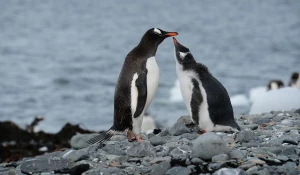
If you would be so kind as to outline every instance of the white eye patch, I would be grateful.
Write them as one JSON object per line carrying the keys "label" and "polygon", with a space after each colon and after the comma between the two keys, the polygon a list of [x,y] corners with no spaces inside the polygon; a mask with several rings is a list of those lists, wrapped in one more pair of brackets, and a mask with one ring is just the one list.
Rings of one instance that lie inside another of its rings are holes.
{"label": "white eye patch", "polygon": [[185,58],[185,56],[190,52],[179,52],[180,57],[183,59]]}
{"label": "white eye patch", "polygon": [[154,32],[158,34],[162,34],[160,30],[156,28],[154,28]]}

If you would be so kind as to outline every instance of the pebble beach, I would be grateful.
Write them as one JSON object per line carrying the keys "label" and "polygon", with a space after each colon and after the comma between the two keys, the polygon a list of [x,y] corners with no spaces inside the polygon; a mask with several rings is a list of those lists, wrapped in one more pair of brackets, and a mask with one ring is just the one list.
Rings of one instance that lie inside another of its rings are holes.
{"label": "pebble beach", "polygon": [[136,142],[128,142],[126,135],[122,133],[115,135],[109,140],[99,145],[87,145],[86,141],[96,135],[94,134],[78,134],[70,138],[70,144],[72,148],[66,148],[34,157],[28,157],[16,162],[0,163],[0,174],[8,175],[19,174],[35,174],[50,175],[58,173],[63,174],[105,175],[116,174],[129,174],[136,175],[140,174],[161,175],[165,174],[172,175],[206,174],[223,175],[252,175],[285,174],[296,175],[300,174],[299,156],[300,154],[300,109],[288,111],[274,111],[257,115],[240,115],[237,121],[241,128],[240,132],[234,133],[208,132],[198,136],[199,127],[193,125],[188,115],[179,117],[172,127],[166,128],[155,129],[153,133],[141,135],[144,141],[140,143]]}

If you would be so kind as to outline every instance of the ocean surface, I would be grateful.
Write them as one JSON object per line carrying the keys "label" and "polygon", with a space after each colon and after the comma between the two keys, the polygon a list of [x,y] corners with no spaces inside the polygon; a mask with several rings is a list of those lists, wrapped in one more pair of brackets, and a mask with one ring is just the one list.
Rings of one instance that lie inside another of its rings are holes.
{"label": "ocean surface", "polygon": [[[258,86],[265,86],[270,79],[282,79],[286,85],[293,71],[300,71],[300,0],[257,0],[245,1],[231,0],[221,1],[215,0],[187,1],[175,0],[161,1],[157,0],[149,1],[119,1],[115,0],[107,1],[46,1],[18,0],[10,1],[0,0],[0,121],[12,120],[22,126],[31,122],[36,115],[44,116],[45,120],[40,123],[39,129],[49,132],[57,132],[67,121],[85,128],[97,131],[107,129],[112,125],[114,88],[125,57],[130,50],[137,45],[145,31],[153,27],[157,27],[169,31],[175,31],[179,32],[178,41],[189,48],[198,62],[205,64],[213,75],[224,85],[231,96],[236,97],[247,98],[250,90]],[[166,125],[171,125],[179,116],[188,114],[184,104],[181,99],[181,95],[176,86],[176,75],[172,41],[169,37],[159,46],[156,57],[160,70],[160,79],[157,93],[148,111],[157,121]],[[235,116],[248,112],[250,106],[246,104],[234,106]]]}

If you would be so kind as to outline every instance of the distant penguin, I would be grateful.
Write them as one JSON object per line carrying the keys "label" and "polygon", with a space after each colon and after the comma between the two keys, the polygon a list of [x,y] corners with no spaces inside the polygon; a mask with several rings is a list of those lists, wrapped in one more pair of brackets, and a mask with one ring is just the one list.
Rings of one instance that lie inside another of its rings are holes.
{"label": "distant penguin", "polygon": [[145,33],[140,42],[134,49],[130,51],[126,57],[115,88],[114,103],[114,122],[112,127],[108,130],[89,140],[88,143],[91,144],[102,142],[109,139],[111,137],[117,132],[127,131],[128,140],[132,142],[135,138],[138,142],[142,141],[140,134],[144,114],[151,102],[156,92],[159,76],[159,69],[155,57],[156,52],[159,45],[162,41],[168,37],[177,35],[177,32],[167,32],[157,28],[152,28]]}
{"label": "distant penguin", "polygon": [[298,72],[294,72],[291,77],[289,84],[290,88],[291,87],[299,88],[300,90],[300,80],[299,73]]}
{"label": "distant penguin", "polygon": [[282,81],[280,80],[270,80],[267,86],[267,91],[272,90],[276,90],[284,87],[284,85]]}
{"label": "distant penguin", "polygon": [[214,131],[236,131],[240,129],[234,118],[232,106],[227,92],[223,85],[210,73],[205,65],[196,62],[192,54],[189,49],[182,45],[173,37],[173,41],[175,46],[175,52],[176,70],[178,78],[180,82],[180,86],[182,95],[186,106],[189,113],[194,123],[198,125],[203,132]]}

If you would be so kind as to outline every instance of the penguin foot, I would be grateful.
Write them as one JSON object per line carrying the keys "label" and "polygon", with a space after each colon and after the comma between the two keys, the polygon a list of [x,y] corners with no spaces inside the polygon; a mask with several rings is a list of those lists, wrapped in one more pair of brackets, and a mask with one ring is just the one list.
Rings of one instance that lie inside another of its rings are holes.
{"label": "penguin foot", "polygon": [[131,142],[135,141],[136,139],[137,138],[133,137],[133,132],[132,131],[128,131],[127,133],[128,141]]}
{"label": "penguin foot", "polygon": [[199,129],[201,130],[196,134],[199,136],[207,132],[203,129]]}
{"label": "penguin foot", "polygon": [[142,142],[143,140],[141,138],[139,133],[137,136],[136,134],[136,139],[138,142]]}

